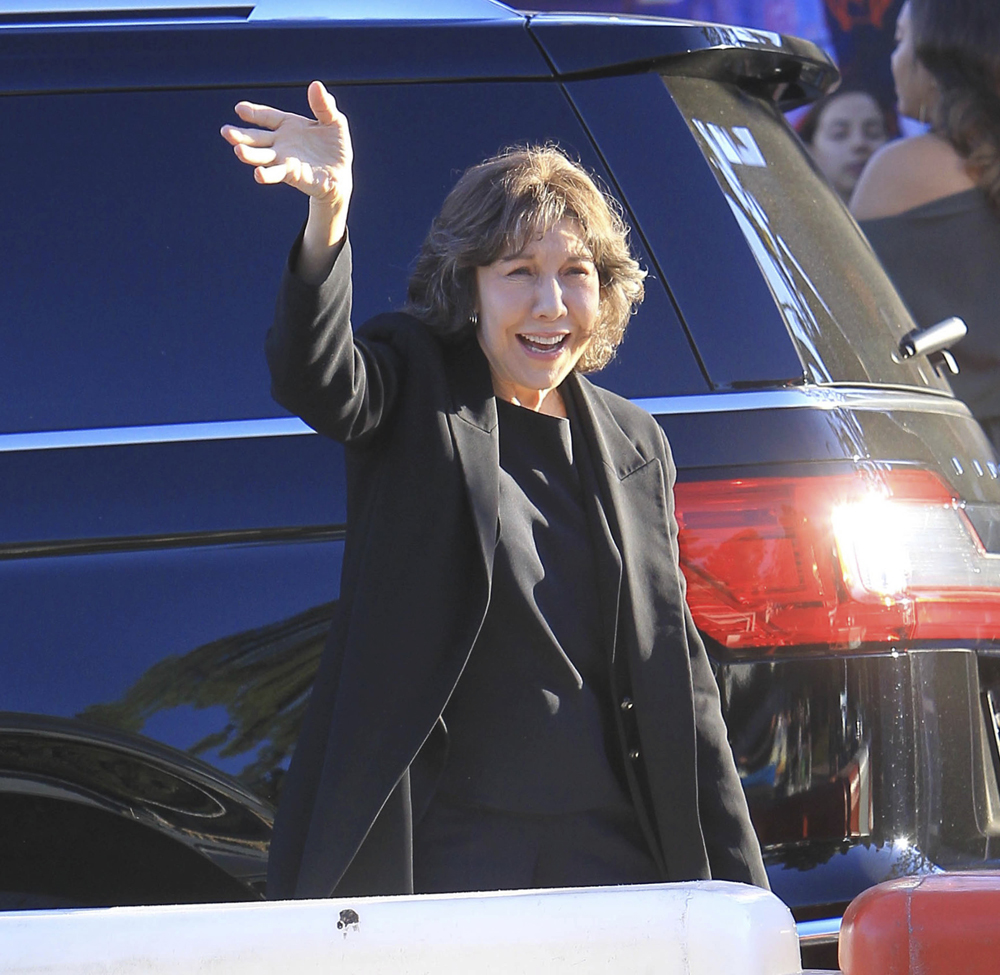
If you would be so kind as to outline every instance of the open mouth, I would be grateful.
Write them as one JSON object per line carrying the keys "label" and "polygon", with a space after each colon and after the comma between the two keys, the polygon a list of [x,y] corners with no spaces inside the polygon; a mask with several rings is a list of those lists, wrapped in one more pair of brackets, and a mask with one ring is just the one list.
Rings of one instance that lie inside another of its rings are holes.
{"label": "open mouth", "polygon": [[534,354],[550,355],[555,354],[562,350],[569,337],[568,332],[554,335],[532,335],[518,334],[517,338],[524,349]]}

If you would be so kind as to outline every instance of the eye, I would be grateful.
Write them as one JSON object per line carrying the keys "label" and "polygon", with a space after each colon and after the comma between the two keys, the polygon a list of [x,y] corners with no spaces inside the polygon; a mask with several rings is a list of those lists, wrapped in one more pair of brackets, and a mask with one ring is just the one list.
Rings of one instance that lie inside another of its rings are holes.
{"label": "eye", "polygon": [[505,277],[521,277],[530,276],[532,272],[530,267],[527,265],[514,265],[505,272]]}

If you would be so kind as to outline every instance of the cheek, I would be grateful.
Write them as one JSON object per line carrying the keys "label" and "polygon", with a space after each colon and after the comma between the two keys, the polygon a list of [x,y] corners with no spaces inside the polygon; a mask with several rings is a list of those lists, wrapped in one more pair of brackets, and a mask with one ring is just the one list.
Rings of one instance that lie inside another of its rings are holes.
{"label": "cheek", "polygon": [[815,160],[822,166],[829,161],[831,154],[831,142],[822,136],[817,136],[814,142],[813,153]]}
{"label": "cheek", "polygon": [[503,340],[504,332],[511,320],[516,318],[518,311],[517,304],[503,288],[487,287],[479,290],[478,301],[479,330],[485,333],[484,338],[490,343],[495,345]]}
{"label": "cheek", "polygon": [[906,48],[899,48],[892,56],[890,64],[896,88],[898,99],[902,105],[912,106],[913,102],[920,101],[921,71],[911,52]]}
{"label": "cheek", "polygon": [[842,143],[832,141],[828,139],[817,138],[814,147],[813,155],[817,163],[824,172],[828,172],[836,167],[844,153]]}
{"label": "cheek", "polygon": [[605,303],[602,299],[602,295],[599,283],[595,281],[593,287],[587,290],[584,300],[586,309],[584,314],[587,322],[588,323],[586,327],[588,332],[596,328],[605,312]]}
{"label": "cheek", "polygon": [[494,318],[488,326],[484,328],[482,322],[480,326],[481,342],[491,351],[497,354],[502,354],[505,348],[512,344],[512,337],[504,327]]}
{"label": "cheek", "polygon": [[911,56],[908,43],[904,41],[896,44],[890,55],[890,66],[895,70],[902,70],[904,64]]}

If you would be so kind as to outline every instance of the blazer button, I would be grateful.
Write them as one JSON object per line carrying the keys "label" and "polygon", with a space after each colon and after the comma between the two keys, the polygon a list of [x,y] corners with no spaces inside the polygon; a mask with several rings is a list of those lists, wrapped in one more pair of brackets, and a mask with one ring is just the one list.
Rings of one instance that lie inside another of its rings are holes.
{"label": "blazer button", "polygon": [[629,752],[629,758],[633,761],[637,761],[640,757],[640,753],[638,749],[634,749]]}
{"label": "blazer button", "polygon": [[622,698],[620,703],[620,707],[622,711],[628,711],[632,710],[634,705],[633,701],[630,697],[626,696]]}

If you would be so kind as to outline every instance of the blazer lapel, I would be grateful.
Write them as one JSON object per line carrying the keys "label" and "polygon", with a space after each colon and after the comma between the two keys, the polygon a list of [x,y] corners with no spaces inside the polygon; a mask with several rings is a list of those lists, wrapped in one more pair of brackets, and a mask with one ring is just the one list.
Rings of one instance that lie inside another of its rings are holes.
{"label": "blazer lapel", "polygon": [[497,533],[499,486],[499,442],[497,412],[488,363],[474,338],[449,351],[446,360],[446,371],[452,395],[453,408],[448,418],[456,450],[463,472],[477,534],[484,560],[491,576]]}
{"label": "blazer lapel", "polygon": [[571,386],[579,406],[580,422],[588,438],[608,526],[621,557],[618,621],[614,671],[620,687],[635,700],[627,715],[639,738],[640,761],[631,767],[651,815],[668,877],[684,877],[691,873],[679,859],[675,836],[700,837],[696,802],[677,803],[677,795],[696,795],[694,720],[689,692],[691,681],[684,624],[683,601],[675,550],[668,531],[670,503],[664,458],[643,455],[624,432],[600,394],[584,379],[573,375]]}
{"label": "blazer lapel", "polygon": [[618,515],[625,500],[622,493],[621,482],[631,473],[648,463],[648,459],[642,456],[622,430],[591,384],[577,373],[572,373],[564,383],[573,397],[579,420],[591,454],[592,464],[608,529],[619,553],[623,552],[623,539]]}

